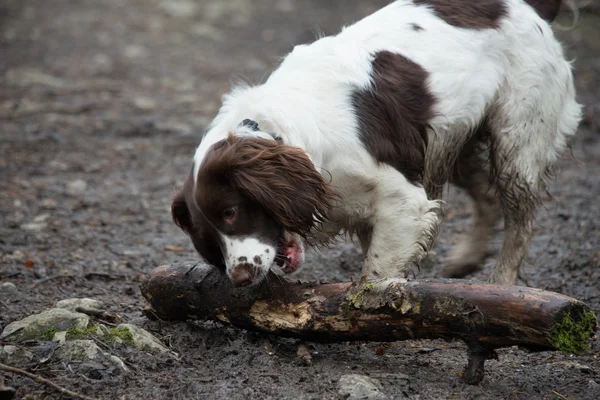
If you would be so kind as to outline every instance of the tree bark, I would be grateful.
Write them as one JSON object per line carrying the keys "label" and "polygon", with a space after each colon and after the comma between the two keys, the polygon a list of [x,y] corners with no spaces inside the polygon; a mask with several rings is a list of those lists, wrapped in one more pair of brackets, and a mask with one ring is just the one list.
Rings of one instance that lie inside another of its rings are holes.
{"label": "tree bark", "polygon": [[577,354],[586,352],[597,328],[597,318],[586,304],[560,294],[525,287],[477,283],[461,280],[417,280],[408,282],[398,279],[390,279],[359,285],[350,282],[329,284],[301,283],[290,283],[271,274],[266,284],[250,288],[234,288],[222,270],[203,263],[177,263],[155,269],[149,278],[142,283],[141,290],[150,305],[145,311],[148,317],[170,320],[205,319],[220,321],[250,330],[320,342],[361,341],[392,341],[412,339],[458,339],[466,342],[469,348],[469,364],[462,378],[469,383],[478,383],[483,377],[484,360],[493,356],[496,348],[515,345],[534,351],[555,350]]}

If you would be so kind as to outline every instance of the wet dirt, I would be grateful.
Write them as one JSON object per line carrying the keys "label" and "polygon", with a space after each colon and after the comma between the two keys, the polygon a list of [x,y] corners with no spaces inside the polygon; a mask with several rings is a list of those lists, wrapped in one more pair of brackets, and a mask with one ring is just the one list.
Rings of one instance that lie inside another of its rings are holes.
{"label": "wet dirt", "polygon": [[[92,382],[72,373],[66,365],[48,360],[29,369],[75,391],[103,399],[320,399],[337,398],[337,383],[342,374],[357,373],[381,380],[384,393],[393,398],[434,399],[600,399],[600,341],[596,339],[589,355],[575,357],[552,352],[529,354],[513,348],[499,350],[499,360],[487,361],[487,375],[479,387],[461,384],[458,375],[466,363],[466,348],[461,342],[411,341],[383,345],[379,343],[307,344],[314,360],[308,366],[296,356],[297,341],[251,333],[214,323],[159,323],[146,321],[141,312],[145,304],[138,287],[144,276],[157,266],[178,260],[192,260],[197,257],[188,238],[170,221],[170,198],[185,177],[200,136],[219,106],[221,95],[237,81],[259,82],[295,44],[312,41],[320,33],[329,34],[379,8],[386,1],[249,0],[213,1],[108,0],[54,1],[7,0],[0,3],[0,283],[14,282],[18,293],[0,298],[0,330],[10,322],[52,306],[58,300],[74,297],[90,297],[103,300],[126,320],[147,328],[181,356],[181,360],[149,355],[122,347],[112,350],[132,366],[131,373]],[[539,210],[527,265],[522,268],[522,276],[531,286],[563,293],[588,303],[596,313],[600,312],[600,44],[600,15],[583,12],[575,29],[556,31],[574,62],[579,98],[587,113],[571,150],[557,165],[555,178],[548,183],[552,199]],[[342,281],[358,275],[363,255],[349,242],[311,254],[297,278],[307,280]],[[435,276],[468,223],[471,209],[465,195],[450,187],[446,219],[432,261],[423,266],[418,277]],[[28,379],[6,374],[6,384],[40,399],[66,398]],[[486,279],[495,260],[492,253],[474,279]],[[503,235],[499,226],[493,241],[493,253],[498,251]],[[565,13],[559,22],[568,27],[571,16]]]}

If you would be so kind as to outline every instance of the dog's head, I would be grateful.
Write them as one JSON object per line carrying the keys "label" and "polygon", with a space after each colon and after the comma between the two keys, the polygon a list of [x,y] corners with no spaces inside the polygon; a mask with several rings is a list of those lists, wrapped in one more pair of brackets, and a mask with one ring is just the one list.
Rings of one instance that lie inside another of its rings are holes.
{"label": "dog's head", "polygon": [[287,273],[295,271],[304,260],[302,239],[310,235],[314,227],[323,222],[333,197],[329,185],[318,172],[307,154],[300,148],[284,144],[280,141],[258,137],[240,137],[230,133],[228,138],[215,143],[205,155],[194,181],[192,172],[180,192],[176,195],[172,204],[173,221],[190,236],[197,250],[209,263],[226,268],[227,273],[234,286],[246,286],[260,283],[266,276],[272,265],[277,264]]}

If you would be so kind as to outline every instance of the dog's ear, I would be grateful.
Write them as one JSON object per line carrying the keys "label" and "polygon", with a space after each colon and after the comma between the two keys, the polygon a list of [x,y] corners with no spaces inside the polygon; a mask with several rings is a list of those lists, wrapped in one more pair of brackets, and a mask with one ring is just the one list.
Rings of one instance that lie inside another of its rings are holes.
{"label": "dog's ear", "polygon": [[233,158],[230,162],[230,168],[227,176],[234,188],[238,189],[248,197],[259,204],[274,216],[287,231],[296,233],[305,237],[309,235],[312,228],[324,221],[334,199],[334,194],[329,184],[315,168],[309,157],[301,148],[284,145],[276,141],[252,138],[253,139],[236,139],[231,143],[236,150],[231,153]]}
{"label": "dog's ear", "polygon": [[171,209],[172,218],[175,224],[188,234],[191,234],[192,224],[190,213],[184,196],[183,191],[179,191],[174,197],[172,202]]}

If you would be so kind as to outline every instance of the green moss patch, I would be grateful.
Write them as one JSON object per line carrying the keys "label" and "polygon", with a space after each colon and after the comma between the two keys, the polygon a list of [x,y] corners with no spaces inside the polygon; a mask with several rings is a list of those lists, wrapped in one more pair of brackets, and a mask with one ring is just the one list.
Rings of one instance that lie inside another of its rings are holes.
{"label": "green moss patch", "polygon": [[110,345],[112,345],[121,342],[127,345],[133,346],[134,342],[133,335],[129,329],[125,327],[118,327],[109,329],[105,342]]}
{"label": "green moss patch", "polygon": [[99,324],[93,324],[85,329],[71,329],[67,330],[66,339],[69,340],[76,340],[89,339],[93,337],[96,337],[100,339],[105,343],[109,345],[114,345],[120,343],[128,345],[133,345],[134,343],[132,332],[128,328],[122,327],[112,328],[108,329],[104,328],[104,335],[98,334]]}
{"label": "green moss patch", "polygon": [[98,328],[98,324],[91,324],[88,328],[84,329],[68,329],[66,335],[66,340],[75,340],[88,339],[92,336],[96,334]]}
{"label": "green moss patch", "polygon": [[582,354],[590,351],[590,341],[597,327],[597,322],[595,314],[591,311],[584,311],[581,315],[573,316],[570,312],[566,312],[562,319],[555,322],[551,329],[551,341],[552,345],[563,353],[572,354]]}
{"label": "green moss patch", "polygon": [[57,331],[58,330],[54,327],[50,327],[44,332],[42,336],[44,340],[46,340],[51,341],[54,337]]}
{"label": "green moss patch", "polygon": [[356,309],[360,308],[360,303],[365,293],[371,291],[375,288],[376,284],[374,283],[370,283],[366,285],[360,290],[360,291],[353,295],[346,298],[347,305],[349,310],[356,308]]}

